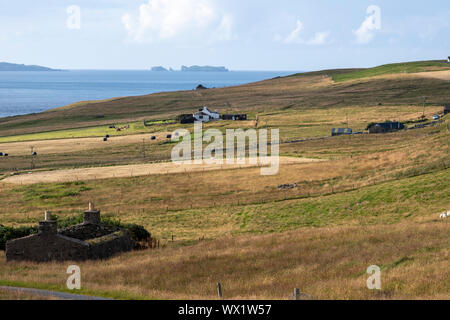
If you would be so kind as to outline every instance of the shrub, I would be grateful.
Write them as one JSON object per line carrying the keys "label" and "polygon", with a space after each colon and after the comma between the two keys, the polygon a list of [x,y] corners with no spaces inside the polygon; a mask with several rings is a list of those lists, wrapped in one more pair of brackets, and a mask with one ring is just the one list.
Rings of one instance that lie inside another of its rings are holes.
{"label": "shrub", "polygon": [[130,233],[130,235],[134,241],[139,242],[146,241],[150,239],[151,238],[151,234],[142,226],[134,224],[125,224],[127,225],[123,225],[123,228],[128,230]]}
{"label": "shrub", "polygon": [[151,238],[151,234],[142,226],[135,224],[126,224],[122,223],[119,221],[106,218],[103,218],[102,221],[105,225],[112,227],[117,227],[119,228],[128,230],[132,239],[136,242],[140,242],[150,240]]}
{"label": "shrub", "polygon": [[6,227],[0,224],[0,250],[4,251],[6,248],[6,242],[10,240],[11,240],[28,236],[34,234],[38,232],[38,228],[36,227],[18,227],[20,228]]}

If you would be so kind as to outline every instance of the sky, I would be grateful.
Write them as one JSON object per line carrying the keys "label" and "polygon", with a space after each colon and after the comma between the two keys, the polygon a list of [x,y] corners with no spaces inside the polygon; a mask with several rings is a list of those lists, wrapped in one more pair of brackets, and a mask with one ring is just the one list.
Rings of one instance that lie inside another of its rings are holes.
{"label": "sky", "polygon": [[388,63],[408,61],[443,59],[450,55],[450,0],[415,1],[393,0],[366,1],[360,0],[131,0],[0,0],[0,61],[41,65],[49,67],[67,69],[148,69],[155,65],[178,69],[183,65],[202,65],[225,66],[232,70],[243,70],[310,71],[322,69],[353,67],[369,67]]}

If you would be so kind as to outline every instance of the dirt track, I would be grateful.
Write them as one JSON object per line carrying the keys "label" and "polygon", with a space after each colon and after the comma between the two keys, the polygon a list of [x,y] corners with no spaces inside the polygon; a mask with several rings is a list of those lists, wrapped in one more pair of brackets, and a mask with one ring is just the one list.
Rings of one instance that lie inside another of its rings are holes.
{"label": "dirt track", "polygon": [[[261,166],[258,164],[243,164],[221,165],[215,164],[211,165],[205,164],[177,164],[169,162],[167,163],[144,164],[91,168],[69,169],[62,170],[34,172],[29,174],[24,174],[12,176],[2,180],[2,182],[27,185],[31,184],[42,183],[81,181],[115,178],[120,178],[151,175],[171,174],[176,173],[222,170],[256,167]],[[316,159],[305,159],[289,157],[280,157],[280,165],[306,163],[320,161]]]}
{"label": "dirt track", "polygon": [[450,81],[450,70],[448,70],[446,71],[427,72],[418,73],[415,75],[419,75],[426,78],[433,78]]}
{"label": "dirt track", "polygon": [[[135,143],[141,143],[144,138],[147,143],[159,143],[166,140],[167,133],[156,133],[154,134],[142,134],[111,137],[107,142],[104,142],[102,137],[88,138],[79,138],[63,139],[47,140],[22,142],[0,143],[0,149],[1,151],[10,155],[21,155],[21,156],[30,154],[30,147],[33,146],[35,151],[39,154],[58,154],[82,151],[103,148],[106,146],[117,145],[123,145]],[[156,136],[158,138],[154,141],[150,140],[152,136]]]}

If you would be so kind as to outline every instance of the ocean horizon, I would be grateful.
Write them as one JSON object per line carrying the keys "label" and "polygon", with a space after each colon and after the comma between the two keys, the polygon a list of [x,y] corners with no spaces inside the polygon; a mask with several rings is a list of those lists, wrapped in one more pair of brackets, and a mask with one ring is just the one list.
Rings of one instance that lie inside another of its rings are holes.
{"label": "ocean horizon", "polygon": [[185,72],[179,71],[159,72],[144,70],[65,70],[63,71],[6,71],[0,72],[0,118],[40,112],[82,101],[100,100],[126,96],[138,96],[161,92],[192,90],[201,84],[209,88],[219,88],[240,85],[292,74],[300,71],[240,71],[218,72]]}

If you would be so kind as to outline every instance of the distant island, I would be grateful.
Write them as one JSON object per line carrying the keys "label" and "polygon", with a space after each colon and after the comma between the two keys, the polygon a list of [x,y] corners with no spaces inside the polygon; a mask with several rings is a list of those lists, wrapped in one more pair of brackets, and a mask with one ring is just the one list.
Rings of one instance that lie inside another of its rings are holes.
{"label": "distant island", "polygon": [[224,67],[205,66],[192,66],[190,67],[182,66],[181,69],[182,72],[229,72],[229,70]]}
{"label": "distant island", "polygon": [[152,67],[151,70],[153,72],[168,72],[169,70],[161,66],[154,66],[156,67]]}
{"label": "distant island", "polygon": [[175,70],[171,68],[167,69],[165,67],[159,66],[155,66],[150,69],[153,72],[171,72],[175,71],[188,72],[229,72],[228,68],[223,67],[207,66],[199,66],[195,65],[190,67],[184,66],[181,67],[181,70]]}
{"label": "distant island", "polygon": [[63,71],[61,70],[53,69],[45,67],[34,65],[14,64],[12,63],[0,62],[0,71]]}

